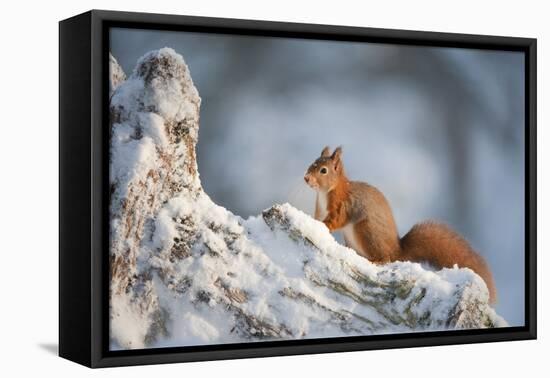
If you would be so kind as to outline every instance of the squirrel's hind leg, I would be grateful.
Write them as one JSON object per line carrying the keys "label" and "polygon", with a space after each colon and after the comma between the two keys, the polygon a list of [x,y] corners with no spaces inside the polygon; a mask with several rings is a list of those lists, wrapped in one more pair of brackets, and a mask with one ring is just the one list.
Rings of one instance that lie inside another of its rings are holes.
{"label": "squirrel's hind leg", "polygon": [[367,220],[364,220],[352,225],[351,234],[350,238],[353,245],[353,249],[357,251],[357,253],[366,258],[370,261],[376,264],[382,264],[391,262],[390,252],[385,250],[387,249],[383,240],[378,240],[371,238],[372,234],[369,230],[369,225]]}

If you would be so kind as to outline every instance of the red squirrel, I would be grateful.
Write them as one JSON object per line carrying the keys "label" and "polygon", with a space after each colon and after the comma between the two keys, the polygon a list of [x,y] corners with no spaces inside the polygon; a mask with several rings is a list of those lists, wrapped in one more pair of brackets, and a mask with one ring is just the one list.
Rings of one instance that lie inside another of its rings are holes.
{"label": "red squirrel", "polygon": [[381,264],[396,261],[426,262],[439,269],[452,267],[456,264],[460,267],[470,268],[484,280],[489,290],[490,302],[494,304],[496,300],[496,290],[492,274],[485,261],[462,236],[444,224],[431,221],[416,224],[406,235],[400,239],[390,205],[383,194],[375,187],[364,182],[350,181],[345,174],[342,158],[342,148],[338,147],[332,154],[328,146],[322,150],[321,155],[308,169],[304,177],[307,184],[317,192],[315,211],[315,219],[323,222],[330,231],[342,230],[346,245],[373,263]]}

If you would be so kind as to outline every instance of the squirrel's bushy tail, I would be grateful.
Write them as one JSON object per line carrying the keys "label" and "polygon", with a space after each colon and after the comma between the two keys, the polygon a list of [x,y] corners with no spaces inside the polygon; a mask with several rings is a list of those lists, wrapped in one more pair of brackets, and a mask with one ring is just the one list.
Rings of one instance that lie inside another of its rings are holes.
{"label": "squirrel's bushy tail", "polygon": [[400,241],[403,259],[418,262],[424,261],[430,263],[439,268],[445,267],[450,268],[456,264],[460,267],[465,267],[469,268],[479,275],[485,282],[489,291],[490,303],[494,304],[496,301],[496,290],[492,274],[486,262],[470,245],[465,239],[446,225],[434,222],[424,222],[415,225]]}

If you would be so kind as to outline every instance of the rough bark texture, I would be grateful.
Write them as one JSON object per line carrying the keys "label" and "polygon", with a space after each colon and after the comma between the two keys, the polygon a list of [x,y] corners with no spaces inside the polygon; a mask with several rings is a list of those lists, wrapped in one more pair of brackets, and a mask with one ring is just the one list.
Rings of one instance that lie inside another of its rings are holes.
{"label": "rough bark texture", "polygon": [[115,58],[109,53],[109,68],[110,72],[109,79],[110,77],[109,86],[109,93],[111,96],[114,91],[120,84],[126,80],[126,76],[124,72],[120,66]]}
{"label": "rough bark texture", "polygon": [[401,262],[380,266],[374,265],[335,241],[323,224],[287,204],[272,206],[259,216],[244,220],[212,202],[201,186],[196,161],[195,148],[198,136],[200,99],[183,58],[167,48],[145,54],[127,80],[115,59],[111,59],[111,125],[110,182],[111,186],[110,277],[111,347],[118,348],[204,344],[296,338],[325,337],[449,329],[491,327],[507,325],[488,304],[487,288],[481,279],[468,269],[446,269],[434,273],[417,264]]}

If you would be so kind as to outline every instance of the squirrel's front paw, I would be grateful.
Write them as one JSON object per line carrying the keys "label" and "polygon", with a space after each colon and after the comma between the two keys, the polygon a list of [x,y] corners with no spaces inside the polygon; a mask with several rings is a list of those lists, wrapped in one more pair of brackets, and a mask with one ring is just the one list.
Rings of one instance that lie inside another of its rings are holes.
{"label": "squirrel's front paw", "polygon": [[333,232],[334,231],[334,227],[332,223],[328,221],[323,221],[323,222],[327,228],[328,228],[330,232]]}

